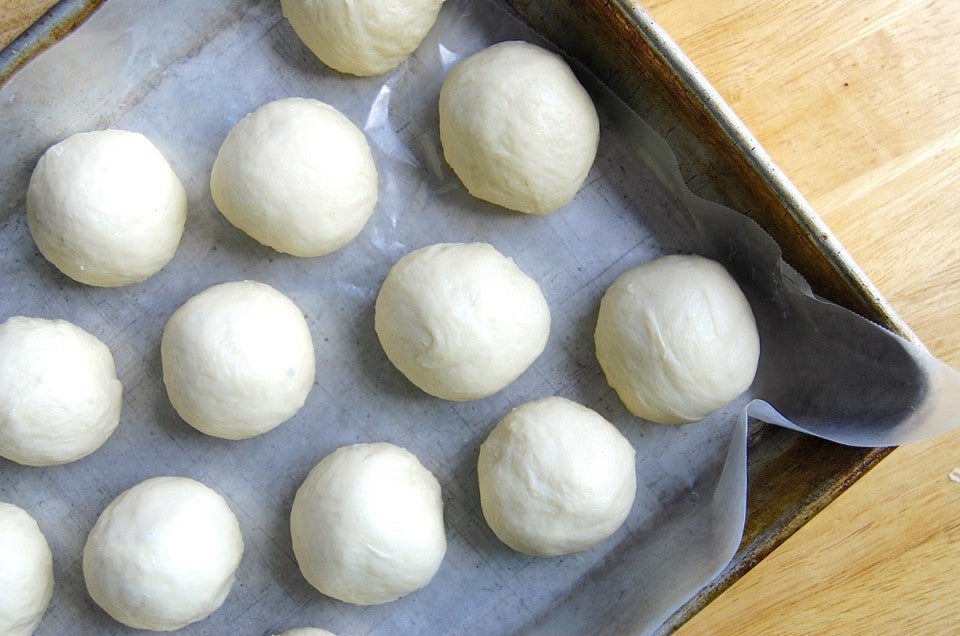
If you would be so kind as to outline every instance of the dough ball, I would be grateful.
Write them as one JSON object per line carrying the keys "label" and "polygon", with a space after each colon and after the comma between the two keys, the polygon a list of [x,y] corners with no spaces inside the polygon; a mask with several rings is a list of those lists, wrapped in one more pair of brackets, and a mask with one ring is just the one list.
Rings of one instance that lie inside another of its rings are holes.
{"label": "dough ball", "polygon": [[120,494],[101,514],[88,536],[83,552],[83,573],[88,592],[95,602],[114,618],[129,627],[159,631],[172,631],[206,618],[222,604],[230,591],[243,551],[243,541],[238,521],[224,499],[204,484],[185,477],[156,477],[142,482]]}
{"label": "dough ball", "polygon": [[116,375],[114,360],[108,348],[94,336],[66,321],[15,316],[0,325],[0,456],[25,465],[46,466],[66,463],[82,458],[99,448],[118,427],[122,400],[122,386]]}
{"label": "dough ball", "polygon": [[525,404],[515,409],[499,422],[481,446],[478,464],[478,474],[481,504],[484,516],[494,533],[512,549],[534,556],[556,556],[588,549],[610,537],[623,523],[631,509],[636,494],[635,451],[627,439],[609,422],[591,409],[559,397],[548,397]]}
{"label": "dough ball", "polygon": [[291,530],[294,553],[304,577],[322,593],[340,600],[361,605],[381,604],[395,600],[428,584],[440,566],[446,547],[440,486],[435,477],[408,450],[386,443],[373,443],[341,447],[314,466],[296,494],[291,513]]}
{"label": "dough ball", "polygon": [[227,439],[244,439],[269,431],[295,414],[303,405],[315,380],[315,356],[311,335],[301,310],[285,295],[266,284],[250,281],[218,284],[191,298],[170,317],[164,329],[161,345],[163,380],[173,407],[187,423],[206,434]]}
{"label": "dough ball", "polygon": [[595,337],[597,356],[607,380],[631,413],[648,420],[666,424],[681,424],[701,420],[737,397],[751,385],[759,360],[759,336],[750,306],[737,284],[719,263],[697,256],[674,255],[657,259],[628,271],[619,277],[607,291],[601,302]]}
{"label": "dough ball", "polygon": [[300,628],[295,628],[287,630],[277,635],[278,636],[336,636],[333,633],[325,629],[309,627],[302,627]]}
{"label": "dough ball", "polygon": [[486,397],[506,387],[528,368],[544,349],[549,334],[550,311],[537,283],[521,271],[512,260],[485,243],[466,244],[436,244],[408,253],[391,269],[378,295],[375,311],[375,329],[388,358],[408,379],[425,392],[444,399],[463,401]]}
{"label": "dough ball", "polygon": [[0,576],[0,634],[14,636],[31,634],[41,621],[51,599],[54,584],[52,556],[46,540],[34,519],[27,512],[12,504],[0,502]]}
{"label": "dough ball", "polygon": [[38,163],[31,177],[27,194],[27,214],[29,230],[43,256],[69,277],[81,283],[104,287],[121,286],[141,281],[155,274],[171,260],[179,244],[186,220],[187,200],[183,186],[159,150],[142,134],[119,130],[106,130],[75,134],[48,149]]}
{"label": "dough ball", "polygon": [[445,159],[473,196],[509,209],[527,213],[546,214],[569,203],[581,187],[594,160],[598,146],[599,122],[593,103],[568,66],[560,57],[530,43],[510,41],[494,45],[464,60],[454,67],[444,81],[440,96],[440,135]]}
{"label": "dough ball", "polygon": [[304,257],[320,256],[337,250],[359,234],[372,214],[378,199],[378,173],[365,135],[348,119],[333,107],[313,99],[288,98],[268,103],[242,119],[228,134],[220,149],[211,173],[211,193],[216,206],[231,223],[259,242],[281,252]]}
{"label": "dough ball", "polygon": [[444,0],[358,0],[331,2],[327,0],[280,0],[283,13],[298,36],[323,63],[341,72],[362,76],[378,75],[393,69],[420,45],[436,19]]}

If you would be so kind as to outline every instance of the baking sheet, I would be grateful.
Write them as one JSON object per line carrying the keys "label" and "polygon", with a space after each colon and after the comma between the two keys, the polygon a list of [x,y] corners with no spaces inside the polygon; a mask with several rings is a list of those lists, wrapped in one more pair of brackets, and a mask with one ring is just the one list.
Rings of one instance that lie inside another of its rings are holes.
{"label": "baking sheet", "polygon": [[[120,428],[100,451],[72,465],[41,469],[0,462],[0,496],[34,514],[52,547],[57,581],[53,602],[38,632],[129,633],[95,606],[84,591],[80,558],[84,539],[100,511],[121,491],[148,477],[170,473],[200,479],[225,496],[240,519],[247,548],[234,589],[221,610],[183,633],[271,633],[310,623],[341,633],[471,633],[652,631],[730,561],[742,533],[746,487],[747,413],[849,444],[893,445],[955,426],[957,375],[917,348],[842,309],[812,299],[800,278],[780,263],[776,247],[748,220],[687,192],[668,147],[579,68],[601,111],[601,150],[585,187],[569,207],[543,218],[506,212],[471,198],[442,161],[435,104],[444,73],[459,59],[497,41],[520,38],[544,44],[493,0],[449,0],[423,46],[395,72],[378,78],[341,77],[314,59],[282,18],[277,2],[175,0],[163,3],[111,0],[75,33],[27,66],[0,90],[0,295],[1,319],[18,314],[69,319],[104,340],[114,353],[125,394]],[[630,416],[607,387],[594,357],[592,335],[599,298],[614,278],[633,265],[672,252],[695,252],[723,261],[745,289],[759,321],[763,350],[757,382],[741,400],[703,423],[682,428],[651,425]],[[388,268],[407,251],[438,241],[489,241],[540,283],[554,316],[546,352],[517,382],[493,397],[460,405],[419,393],[388,363],[373,332],[373,301]],[[380,172],[380,202],[370,224],[356,240],[335,254],[313,260],[284,256],[258,244],[227,223],[211,204],[208,185],[209,170],[224,135],[241,117],[267,101],[292,95],[318,98],[335,106],[367,132]],[[339,445],[382,440],[406,446],[439,478],[444,494],[449,552],[431,586],[385,606],[356,607],[324,597],[305,583],[292,556],[287,519],[294,492],[313,464]],[[497,541],[480,514],[475,469],[478,447],[494,423],[513,406],[553,393],[587,404],[615,423],[637,448],[638,496],[629,519],[612,539],[592,550],[562,558],[538,559],[513,553]],[[62,276],[36,252],[22,212],[30,172],[45,148],[74,132],[108,127],[142,131],[164,152],[188,190],[190,212],[184,239],[172,263],[146,282],[120,289],[87,288]],[[160,377],[159,342],[165,320],[175,308],[212,283],[241,279],[263,280],[289,295],[306,314],[317,347],[318,380],[303,410],[274,432],[235,443],[203,436],[182,422],[167,401]]]}

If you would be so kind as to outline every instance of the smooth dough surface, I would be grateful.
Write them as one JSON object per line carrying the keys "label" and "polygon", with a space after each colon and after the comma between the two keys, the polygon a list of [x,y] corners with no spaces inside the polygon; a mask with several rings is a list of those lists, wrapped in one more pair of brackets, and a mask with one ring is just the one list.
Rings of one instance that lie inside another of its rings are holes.
{"label": "smooth dough surface", "polygon": [[608,289],[601,302],[595,338],[598,359],[608,382],[632,414],[648,420],[666,424],[682,424],[701,420],[745,391],[752,383],[759,361],[759,335],[750,305],[735,281],[719,263],[697,256],[674,255],[660,258],[625,272]]}
{"label": "smooth dough surface", "polygon": [[217,208],[234,225],[259,242],[281,252],[304,257],[320,256],[337,250],[358,235],[374,211],[378,197],[378,173],[366,137],[352,122],[333,107],[317,100],[293,97],[269,102],[244,118],[230,131],[220,149],[211,173],[211,193]]}
{"label": "smooth dough surface", "polygon": [[142,134],[120,130],[104,130],[75,134],[48,149],[38,163],[31,177],[27,194],[27,217],[30,231],[42,255],[70,278],[89,285],[111,287],[139,282],[155,274],[172,259],[181,239],[187,214],[187,198],[183,186],[159,150]]}
{"label": "smooth dough surface", "polygon": [[15,636],[31,634],[41,621],[51,599],[54,585],[52,555],[46,540],[34,519],[24,510],[10,503],[0,502],[0,634]]}
{"label": "smooth dough surface", "polygon": [[378,75],[393,69],[420,45],[435,21],[444,0],[356,0],[331,2],[327,0],[281,0],[282,11],[298,36],[323,63],[341,72],[362,76]]}
{"label": "smooth dough surface", "polygon": [[591,409],[561,397],[547,397],[517,407],[499,422],[481,446],[478,464],[480,499],[484,516],[494,533],[511,548],[533,556],[554,556],[573,553],[593,547],[611,536],[622,524],[630,512],[636,493],[635,451],[630,443],[611,423]]}
{"label": "smooth dough surface", "polygon": [[436,478],[407,450],[386,442],[341,447],[320,461],[311,471],[296,493],[291,513],[291,530],[294,553],[304,577],[322,593],[340,600],[361,605],[381,604],[395,600],[428,584],[440,566],[446,550],[441,491]]}
{"label": "smooth dough surface", "polygon": [[230,591],[243,551],[243,541],[238,521],[224,499],[204,484],[188,478],[163,476],[148,479],[125,491],[112,501],[98,518],[87,539],[83,552],[83,573],[88,592],[95,602],[115,619],[130,627],[160,631],[171,631],[206,618],[223,603]]}
{"label": "smooth dough surface", "polygon": [[537,283],[521,271],[513,261],[485,242],[465,244],[436,244],[410,252],[393,266],[382,286],[376,302],[375,329],[388,358],[408,379],[425,392],[445,399],[463,401],[486,397],[506,387],[528,368],[544,349],[549,335],[550,311]]}
{"label": "smooth dough surface", "polygon": [[599,136],[599,121],[593,102],[567,65],[559,56],[526,42],[510,41],[493,45],[457,64],[442,83],[439,110],[440,133],[445,159],[473,196],[509,209],[527,213],[544,214],[555,210],[570,202],[581,187],[595,158]]}
{"label": "smooth dough surface", "polygon": [[311,334],[301,311],[288,297],[268,285],[251,280],[216,285],[191,298],[168,319],[161,340],[161,357],[164,383],[173,406],[186,422],[206,434],[229,439],[243,439],[269,431],[295,414],[303,405],[315,380],[315,356]]}
{"label": "smooth dough surface", "polygon": [[284,631],[276,636],[336,636],[335,634],[327,630],[321,628],[307,627],[302,627],[298,628],[294,628]]}
{"label": "smooth dough surface", "polygon": [[14,316],[0,325],[0,456],[25,465],[46,466],[71,462],[92,453],[106,441],[119,425],[122,400],[122,386],[116,375],[114,360],[106,345],[88,332],[66,321]]}

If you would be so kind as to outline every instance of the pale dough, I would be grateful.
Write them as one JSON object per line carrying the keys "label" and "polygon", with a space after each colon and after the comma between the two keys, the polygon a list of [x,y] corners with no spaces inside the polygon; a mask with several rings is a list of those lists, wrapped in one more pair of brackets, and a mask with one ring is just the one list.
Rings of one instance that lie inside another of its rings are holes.
{"label": "pale dough", "polygon": [[386,442],[342,447],[322,459],[311,471],[296,493],[291,513],[291,530],[294,553],[304,577],[322,593],[345,602],[363,605],[381,604],[395,600],[428,584],[440,566],[446,550],[441,489],[435,477],[407,450]]}
{"label": "pale dough", "polygon": [[281,0],[282,11],[298,36],[323,63],[339,71],[361,76],[379,75],[395,68],[418,47],[434,23],[444,0],[356,0],[332,2],[328,0]]}
{"label": "pale dough", "polygon": [[554,556],[574,553],[597,545],[612,535],[622,524],[630,512],[636,493],[635,451],[627,439],[609,422],[593,410],[561,397],[547,397],[517,407],[499,422],[481,446],[478,464],[480,499],[484,516],[494,533],[511,548],[533,556]]}
{"label": "pale dough", "polygon": [[596,155],[599,136],[599,121],[593,102],[567,65],[559,56],[526,42],[511,41],[493,45],[457,64],[446,77],[441,90],[439,110],[440,133],[445,159],[472,195],[512,210],[540,214],[551,212],[570,202],[581,187]]}
{"label": "pale dough", "polygon": [[222,605],[231,589],[243,551],[243,541],[238,521],[224,499],[204,484],[188,478],[164,476],[145,480],[117,496],[99,516],[88,537],[83,552],[83,575],[89,593],[95,602],[115,619],[130,627],[160,631],[172,631],[205,618]]}
{"label": "pale dough", "polygon": [[631,413],[648,420],[668,424],[682,424],[701,420],[742,393],[751,385],[758,365],[760,344],[757,328],[749,303],[735,281],[719,263],[697,256],[674,255],[660,258],[625,272],[607,290],[601,302],[595,337],[597,356],[607,380]]}
{"label": "pale dough", "polygon": [[51,599],[54,585],[52,555],[46,540],[36,522],[26,511],[12,504],[0,502],[0,634],[12,636],[27,636],[34,631],[41,621]]}
{"label": "pale dough", "polygon": [[413,251],[398,261],[389,272],[377,298],[375,310],[375,330],[389,359],[408,379],[425,392],[445,399],[463,401],[486,397],[506,387],[528,368],[544,349],[549,335],[550,311],[537,283],[521,271],[513,261],[485,242],[465,244],[436,244]]}
{"label": "pale dough", "polygon": [[234,225],[256,240],[281,252],[303,257],[320,256],[337,250],[359,234],[374,211],[378,197],[378,173],[366,137],[352,122],[333,107],[316,100],[293,97],[270,102],[242,119],[228,134],[213,165],[210,182],[212,197],[220,212]]}
{"label": "pale dough", "polygon": [[285,295],[266,284],[250,281],[218,284],[191,298],[168,319],[162,336],[161,349],[163,380],[172,404],[186,422],[206,434],[229,439],[243,439],[269,431],[295,414],[303,405],[315,380],[315,356],[311,334],[301,310]]}
{"label": "pale dough", "polygon": [[0,325],[0,455],[23,465],[46,466],[71,462],[92,453],[106,441],[118,426],[122,401],[122,386],[117,377],[112,353],[102,341],[67,321],[14,316]]}
{"label": "pale dough", "polygon": [[43,256],[70,278],[89,285],[111,287],[139,282],[155,274],[172,259],[181,239],[187,214],[187,199],[183,186],[159,150],[142,134],[120,130],[104,130],[75,134],[48,149],[38,163],[31,177],[27,194],[27,216],[30,232]]}
{"label": "pale dough", "polygon": [[335,634],[325,629],[309,627],[302,627],[300,628],[293,628],[285,631],[275,636],[336,636]]}

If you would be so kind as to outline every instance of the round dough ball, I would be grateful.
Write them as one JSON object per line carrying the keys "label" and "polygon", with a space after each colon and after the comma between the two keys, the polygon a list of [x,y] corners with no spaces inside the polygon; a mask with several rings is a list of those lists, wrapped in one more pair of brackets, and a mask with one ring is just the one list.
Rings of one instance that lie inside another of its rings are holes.
{"label": "round dough ball", "polygon": [[51,599],[54,584],[52,556],[46,540],[34,519],[25,511],[12,504],[0,502],[0,584],[0,634],[15,636],[31,634],[41,621]]}
{"label": "round dough ball", "polygon": [[116,375],[114,360],[107,346],[88,332],[66,321],[15,316],[0,325],[0,456],[25,465],[46,466],[75,461],[95,451],[110,437],[119,424],[122,399],[122,386]]}
{"label": "round dough ball", "polygon": [[511,41],[493,45],[457,64],[446,77],[440,93],[440,135],[445,159],[473,196],[509,209],[527,213],[546,214],[569,203],[581,187],[595,158],[599,135],[599,121],[593,102],[567,65],[560,57],[530,43]]}
{"label": "round dough ball", "polygon": [[365,135],[348,119],[333,107],[316,100],[300,98],[287,98],[268,103],[242,119],[228,134],[213,165],[210,183],[213,201],[227,220],[259,242],[281,252],[304,257],[320,256],[337,250],[359,234],[372,214],[378,199],[378,173]]}
{"label": "round dough ball", "polygon": [[697,256],[674,255],[660,258],[625,272],[608,289],[601,302],[595,338],[598,359],[607,380],[631,413],[648,420],[666,424],[682,424],[701,420],[745,391],[752,383],[759,361],[759,336],[750,305],[735,281],[719,263]]}
{"label": "round dough ball", "polygon": [[340,600],[361,605],[381,604],[395,600],[428,584],[438,569],[446,551],[441,490],[436,478],[408,450],[386,443],[343,446],[321,460],[311,471],[296,493],[291,514],[291,530],[294,553],[304,577],[322,593]]}
{"label": "round dough ball", "polygon": [[121,130],[106,130],[75,134],[48,149],[38,163],[31,177],[27,194],[27,216],[30,232],[43,256],[69,277],[81,283],[104,287],[121,286],[141,281],[155,274],[172,259],[181,239],[187,215],[187,198],[183,186],[159,150],[142,134]]}
{"label": "round dough ball", "polygon": [[244,439],[269,431],[295,414],[303,405],[315,380],[315,356],[311,335],[301,310],[285,295],[266,284],[250,281],[218,284],[191,298],[168,319],[162,336],[161,355],[164,383],[173,406],[187,423],[206,434],[227,439]]}
{"label": "round dough ball", "polygon": [[333,633],[325,629],[310,627],[302,627],[300,628],[294,628],[284,631],[276,636],[337,636]]}
{"label": "round dough ball", "polygon": [[301,40],[325,64],[341,72],[362,76],[379,75],[395,68],[418,47],[434,23],[444,0],[352,0],[348,2],[331,2],[327,0],[281,0],[282,11]]}
{"label": "round dough ball", "polygon": [[547,397],[517,407],[499,422],[481,446],[478,464],[478,474],[481,504],[484,516],[494,533],[512,549],[534,556],[552,556],[568,554],[593,547],[611,536],[623,523],[631,509],[636,491],[635,451],[627,439],[609,422],[593,410],[561,397]]}
{"label": "round dough ball", "polygon": [[375,330],[389,359],[408,379],[425,392],[444,399],[463,401],[486,397],[506,387],[528,368],[544,349],[549,335],[550,311],[537,283],[521,271],[512,260],[485,243],[466,244],[436,244],[410,252],[393,266],[382,286],[375,306]]}
{"label": "round dough ball", "polygon": [[103,511],[89,534],[83,552],[83,574],[89,594],[97,604],[115,619],[130,627],[160,631],[172,631],[205,618],[222,605],[230,591],[244,546],[238,521],[222,496],[200,482],[188,478],[164,476],[146,480],[120,494]]}

